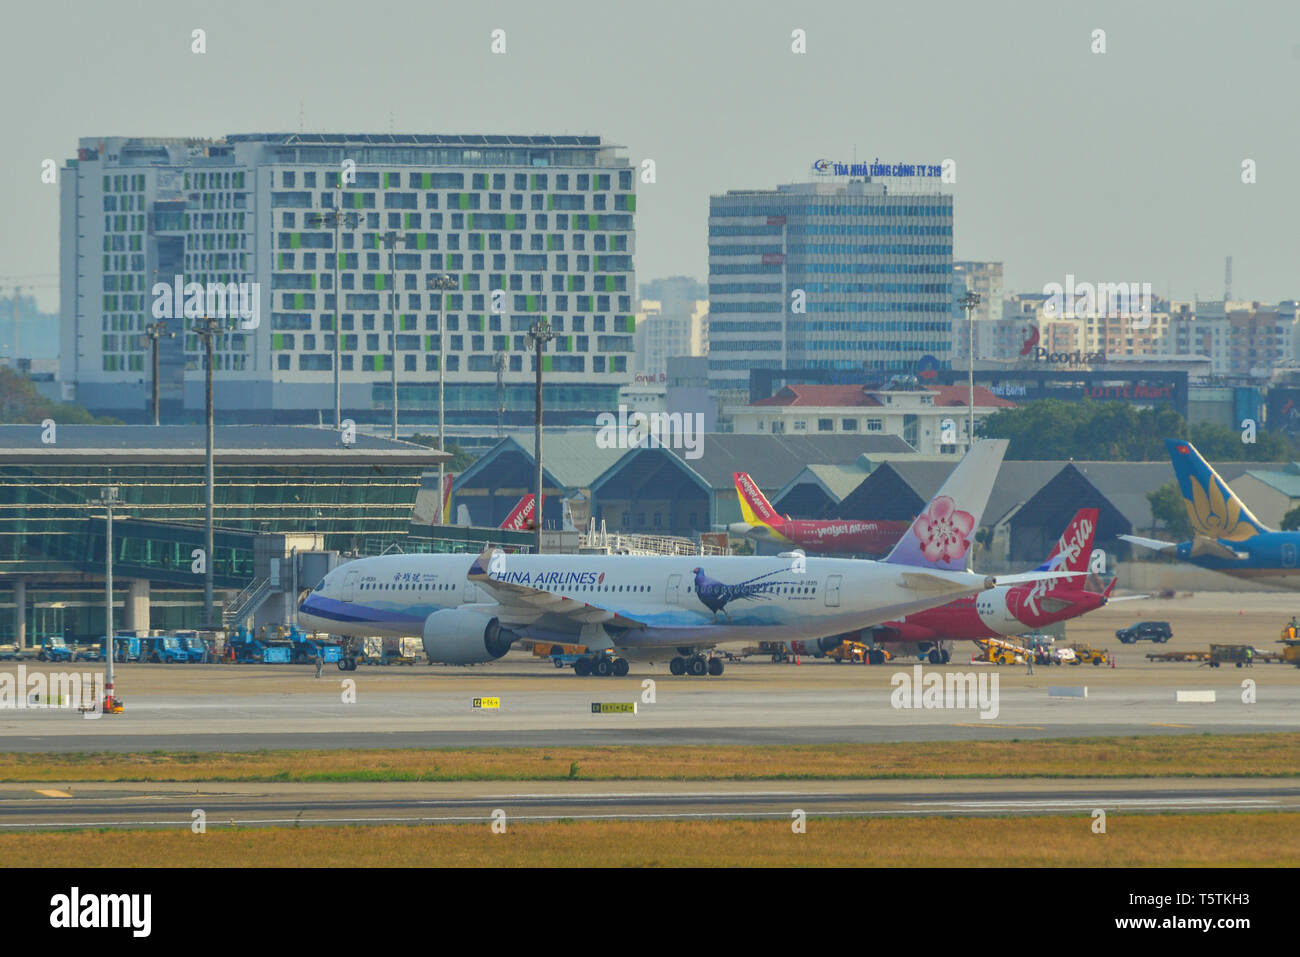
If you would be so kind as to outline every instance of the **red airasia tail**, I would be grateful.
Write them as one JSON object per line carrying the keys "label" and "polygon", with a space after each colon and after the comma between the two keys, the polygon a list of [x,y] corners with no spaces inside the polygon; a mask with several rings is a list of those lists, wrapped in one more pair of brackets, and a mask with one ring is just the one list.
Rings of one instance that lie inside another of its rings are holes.
{"label": "red airasia tail", "polygon": [[778,514],[749,475],[743,472],[734,472],[733,476],[744,521],[728,525],[730,534],[801,549],[807,552],[827,554],[861,554],[882,555],[888,552],[911,526],[911,522],[843,519],[835,520],[796,520]]}
{"label": "red airasia tail", "polygon": [[523,496],[499,527],[506,530],[525,531],[535,528],[534,508],[535,496],[532,492]]}
{"label": "red airasia tail", "polygon": [[1113,580],[1103,592],[1089,591],[1086,585],[1098,514],[1097,508],[1078,510],[1042,569],[1080,572],[1078,576],[991,588],[972,598],[965,598],[877,626],[870,637],[879,642],[903,646],[890,649],[899,653],[925,655],[935,664],[948,661],[948,653],[938,645],[943,640],[973,640],[1019,634],[1039,629],[1046,625],[1076,617],[1105,605],[1115,584]]}

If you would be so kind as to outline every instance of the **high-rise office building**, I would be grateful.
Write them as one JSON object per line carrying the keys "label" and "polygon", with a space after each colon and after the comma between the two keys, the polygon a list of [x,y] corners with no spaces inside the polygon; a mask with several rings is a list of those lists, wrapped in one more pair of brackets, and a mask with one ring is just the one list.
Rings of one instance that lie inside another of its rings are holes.
{"label": "high-rise office building", "polygon": [[[330,213],[343,210],[337,250],[342,406],[357,421],[385,421],[390,405],[394,353],[403,422],[435,421],[439,354],[445,347],[448,421],[496,422],[498,353],[505,356],[506,408],[532,421],[533,356],[525,337],[531,323],[546,318],[557,334],[543,360],[548,421],[590,421],[590,412],[617,406],[617,389],[630,378],[633,349],[635,177],[626,157],[596,136],[241,134],[217,139],[85,138],[61,177],[61,375],[86,407],[139,418],[149,406],[152,346],[144,334],[164,289],[246,283],[258,292],[257,320],[244,319],[215,342],[214,378],[218,413],[226,420],[291,422],[333,418],[335,230]],[[160,342],[160,390],[165,410],[183,417],[203,408],[203,343],[175,301],[174,338]],[[443,293],[442,318],[432,281],[449,273],[459,287]]]}
{"label": "high-rise office building", "polygon": [[712,391],[747,397],[750,369],[817,369],[859,378],[863,372],[911,372],[920,356],[933,355],[943,365],[950,364],[952,347],[952,195],[936,192],[897,192],[883,183],[854,180],[783,185],[774,190],[731,191],[710,197],[709,242],[709,380]]}

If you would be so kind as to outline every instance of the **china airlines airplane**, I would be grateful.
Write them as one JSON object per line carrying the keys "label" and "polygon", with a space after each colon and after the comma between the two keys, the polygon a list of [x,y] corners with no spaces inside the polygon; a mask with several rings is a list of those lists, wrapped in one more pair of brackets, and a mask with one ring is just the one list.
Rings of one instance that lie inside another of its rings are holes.
{"label": "china airlines airplane", "polygon": [[[982,513],[1007,444],[1005,440],[977,441],[906,535],[883,561],[782,556],[770,557],[507,555],[486,548],[480,555],[395,554],[357,559],[331,571],[301,602],[299,621],[316,631],[355,637],[382,635],[419,636],[431,661],[465,664],[501,659],[520,638],[579,644],[588,650],[575,666],[576,674],[626,675],[630,658],[669,662],[672,674],[721,675],[724,663],[709,653],[719,644],[766,640],[840,643],[839,635],[871,627],[1002,585],[1068,575],[1047,570],[1003,577],[977,575],[965,567],[977,515]],[[339,668],[351,671],[356,661],[344,659]]]}

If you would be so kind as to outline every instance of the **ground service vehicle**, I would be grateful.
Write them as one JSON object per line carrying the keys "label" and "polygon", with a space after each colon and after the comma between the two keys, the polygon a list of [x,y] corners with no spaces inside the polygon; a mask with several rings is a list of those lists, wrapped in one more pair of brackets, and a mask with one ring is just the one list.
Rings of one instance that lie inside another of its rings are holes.
{"label": "ground service vehicle", "polygon": [[1069,662],[1073,664],[1090,663],[1097,667],[1106,664],[1109,660],[1107,651],[1094,649],[1087,645],[1081,644],[1074,644],[1073,649],[1076,660]]}
{"label": "ground service vehicle", "polygon": [[176,637],[168,636],[149,639],[148,649],[144,656],[146,661],[170,664],[177,663],[188,663],[190,656],[188,651]]}
{"label": "ground service vehicle", "polygon": [[39,661],[69,662],[73,661],[73,650],[69,648],[62,637],[52,636],[44,639],[37,657]]}
{"label": "ground service vehicle", "polygon": [[1172,636],[1172,631],[1168,621],[1141,621],[1127,628],[1120,629],[1115,632],[1116,636],[1121,643],[1128,644],[1141,640],[1149,640],[1161,643],[1167,642]]}

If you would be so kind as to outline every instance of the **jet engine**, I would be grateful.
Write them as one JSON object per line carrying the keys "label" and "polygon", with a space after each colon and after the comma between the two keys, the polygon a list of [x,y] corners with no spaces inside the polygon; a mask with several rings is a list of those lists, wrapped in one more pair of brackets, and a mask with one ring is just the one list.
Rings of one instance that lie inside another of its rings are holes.
{"label": "jet engine", "polygon": [[485,612],[461,607],[436,611],[429,615],[424,625],[422,643],[429,660],[449,664],[464,664],[483,663],[501,658],[508,652],[512,643],[520,638],[517,634],[501,625],[496,617]]}

